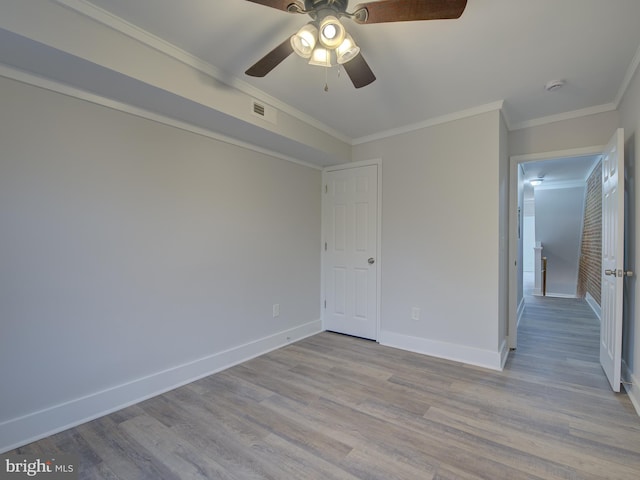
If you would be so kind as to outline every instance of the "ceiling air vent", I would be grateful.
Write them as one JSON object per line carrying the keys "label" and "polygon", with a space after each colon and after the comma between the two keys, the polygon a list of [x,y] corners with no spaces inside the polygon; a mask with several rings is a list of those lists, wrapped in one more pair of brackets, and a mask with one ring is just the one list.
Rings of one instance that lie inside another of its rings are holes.
{"label": "ceiling air vent", "polygon": [[253,105],[253,113],[263,117],[265,116],[265,106],[256,102],[254,102]]}
{"label": "ceiling air vent", "polygon": [[276,109],[257,100],[253,98],[252,103],[252,114],[265,120],[276,125],[277,121],[277,111]]}

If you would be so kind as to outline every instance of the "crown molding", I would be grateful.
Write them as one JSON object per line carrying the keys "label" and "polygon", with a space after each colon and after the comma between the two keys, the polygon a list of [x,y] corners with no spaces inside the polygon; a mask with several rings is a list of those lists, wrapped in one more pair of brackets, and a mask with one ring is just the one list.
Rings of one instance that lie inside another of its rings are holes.
{"label": "crown molding", "polygon": [[77,88],[23,71],[0,63],[0,77],[9,79],[81,100],[159,123],[225,143],[283,160],[317,170],[322,170],[321,166],[299,160],[283,154],[209,130],[128,104],[97,95]]}
{"label": "crown molding", "polygon": [[483,105],[469,109],[437,117],[416,123],[388,130],[371,135],[358,138],[352,141],[353,146],[398,135],[450,122],[459,120],[494,111],[502,111],[504,104],[504,100],[499,101]]}
{"label": "crown molding", "polygon": [[614,111],[617,109],[617,105],[613,103],[608,103],[591,107],[565,112],[558,114],[521,122],[512,125],[510,130],[512,131],[545,125],[553,123],[587,116],[602,113]]}
{"label": "crown molding", "polygon": [[571,181],[566,181],[543,183],[541,185],[534,187],[534,190],[552,190],[570,188],[582,188],[586,187],[586,180],[573,180]]}
{"label": "crown molding", "polygon": [[244,93],[268,104],[304,122],[345,143],[350,144],[352,140],[340,132],[289,105],[244,81],[236,77],[232,77],[213,65],[145,30],[91,3],[87,0],[52,0],[56,3],[133,39],[172,58]]}
{"label": "crown molding", "polygon": [[529,154],[519,154],[510,156],[510,161],[514,164],[526,163],[532,161],[549,160],[563,158],[567,158],[602,155],[602,154],[606,147],[605,145],[597,145],[595,146],[583,147],[537,153]]}
{"label": "crown molding", "polygon": [[619,106],[640,64],[640,46],[639,46],[626,72],[625,76],[618,92],[616,96],[615,100],[616,110]]}

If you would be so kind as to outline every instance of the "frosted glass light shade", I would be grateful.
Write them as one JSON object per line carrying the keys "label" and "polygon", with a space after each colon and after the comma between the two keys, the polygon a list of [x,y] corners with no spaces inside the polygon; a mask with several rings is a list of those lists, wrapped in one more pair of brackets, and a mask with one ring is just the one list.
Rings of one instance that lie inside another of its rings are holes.
{"label": "frosted glass light shade", "polygon": [[319,29],[319,42],[325,47],[329,49],[335,49],[344,41],[346,34],[345,29],[336,16],[328,15],[320,22]]}
{"label": "frosted glass light shade", "polygon": [[310,58],[316,44],[316,40],[318,33],[318,29],[311,23],[304,26],[295,34],[290,38],[291,45],[295,53],[304,58]]}
{"label": "frosted glass light shade", "polygon": [[360,52],[360,48],[356,45],[351,36],[347,34],[344,40],[336,49],[336,55],[338,64],[343,64],[351,60],[357,56]]}
{"label": "frosted glass light shade", "polygon": [[326,49],[318,45],[313,51],[308,63],[312,65],[328,67],[332,66],[331,61],[331,52],[327,49]]}

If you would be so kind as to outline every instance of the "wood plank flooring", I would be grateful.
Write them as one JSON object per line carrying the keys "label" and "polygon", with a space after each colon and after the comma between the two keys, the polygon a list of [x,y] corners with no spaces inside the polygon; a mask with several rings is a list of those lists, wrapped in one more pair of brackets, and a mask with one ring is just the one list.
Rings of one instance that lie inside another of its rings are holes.
{"label": "wood plank flooring", "polygon": [[47,455],[55,453],[77,453],[81,457],[80,474],[81,479],[376,479],[441,480],[594,479],[636,480],[640,479],[640,420],[626,395],[612,393],[598,363],[598,322],[585,302],[567,299],[529,298],[519,332],[519,349],[513,352],[503,373],[383,347],[373,342],[331,333],[322,333],[126,409],[18,449],[16,453]]}

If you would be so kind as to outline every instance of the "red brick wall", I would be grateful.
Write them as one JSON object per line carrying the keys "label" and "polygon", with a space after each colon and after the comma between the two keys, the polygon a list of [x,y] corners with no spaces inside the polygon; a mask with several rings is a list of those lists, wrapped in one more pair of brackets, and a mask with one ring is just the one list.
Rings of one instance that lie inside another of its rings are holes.
{"label": "red brick wall", "polygon": [[578,293],[582,298],[588,292],[599,305],[601,301],[601,272],[602,198],[601,175],[601,166],[599,162],[586,182],[587,186],[580,262],[578,284]]}

